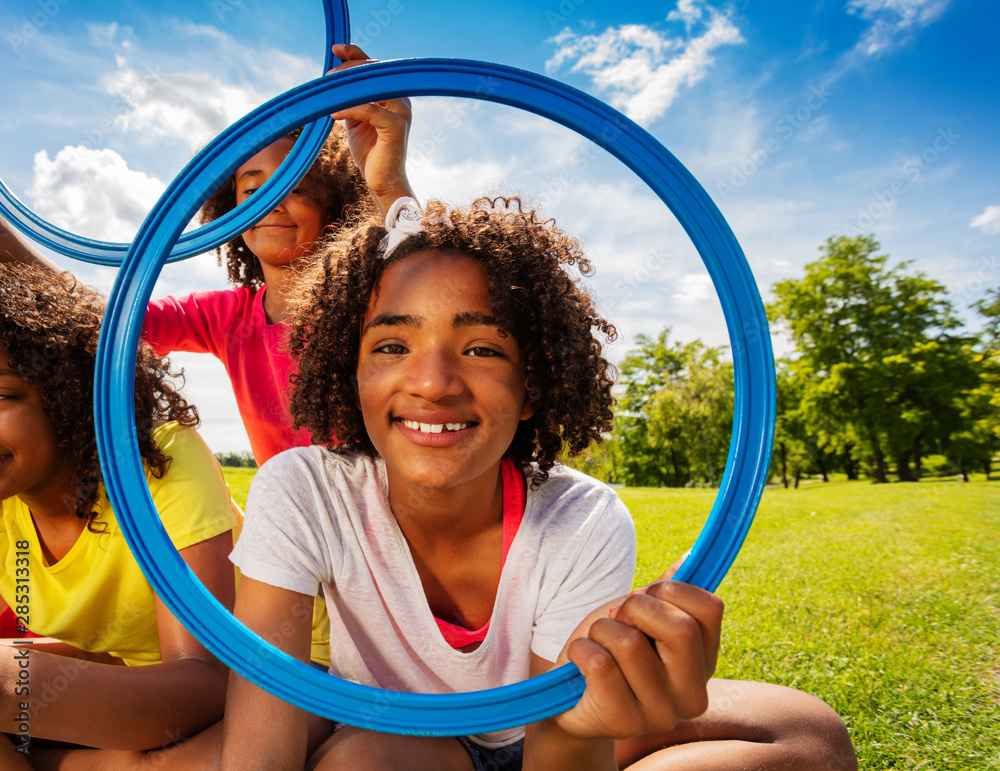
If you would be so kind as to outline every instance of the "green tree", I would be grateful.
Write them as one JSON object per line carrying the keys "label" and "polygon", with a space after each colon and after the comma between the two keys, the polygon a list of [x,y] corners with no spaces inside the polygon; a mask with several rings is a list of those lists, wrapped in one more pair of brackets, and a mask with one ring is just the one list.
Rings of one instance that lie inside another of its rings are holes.
{"label": "green tree", "polygon": [[[897,474],[901,480],[920,475],[920,457],[925,452],[938,447],[946,455],[954,456],[960,468],[966,469],[969,462],[980,466],[983,447],[973,450],[969,442],[975,434],[974,429],[976,405],[969,400],[980,383],[980,369],[971,341],[963,338],[942,335],[935,339],[918,342],[911,351],[887,358],[887,363],[893,368],[898,387],[889,404],[898,411],[897,431],[891,441],[892,453],[897,461]],[[908,475],[909,461],[914,463],[914,475]]]}
{"label": "green tree", "polygon": [[[706,347],[699,339],[683,346],[684,365],[682,370],[673,374],[653,397],[650,407],[650,435],[655,445],[661,447],[671,459],[674,486],[695,482],[704,482],[715,488],[719,485],[724,469],[731,437],[733,414],[733,369],[730,363],[722,361],[723,347]],[[683,465],[676,460],[682,457]]]}
{"label": "green tree", "polygon": [[724,348],[706,347],[700,340],[685,344],[669,340],[669,327],[654,339],[641,335],[620,366],[622,393],[619,399],[615,431],[608,449],[610,464],[617,479],[631,485],[682,486],[699,482],[714,485],[719,483],[727,455],[733,415],[733,377],[731,364],[722,360]]}
{"label": "green tree", "polygon": [[256,468],[257,466],[255,459],[250,451],[220,453],[215,453],[215,457],[221,466],[225,467],[246,468]]}
{"label": "green tree", "polygon": [[602,442],[592,442],[585,450],[574,457],[570,457],[565,447],[559,459],[560,463],[607,483],[614,483],[620,481],[617,476],[615,466],[615,459],[612,455],[611,449],[612,443],[606,440]]}
{"label": "green tree", "polygon": [[985,319],[987,325],[982,336],[988,350],[996,351],[1000,349],[1000,288],[988,291],[985,298],[973,305]]}
{"label": "green tree", "polygon": [[683,368],[683,350],[681,344],[669,342],[670,329],[666,328],[654,339],[642,334],[637,335],[635,347],[627,354],[619,367],[619,384],[624,388],[618,399],[615,427],[609,452],[622,482],[634,486],[646,486],[677,485],[676,476],[669,471],[661,448],[656,445],[650,434],[649,412],[655,394],[666,384],[667,380]]}
{"label": "green tree", "polygon": [[857,478],[853,453],[857,441],[850,429],[837,422],[816,400],[817,392],[794,359],[785,357],[776,362],[777,407],[774,452],[772,458],[772,476],[780,475],[783,485],[797,487],[802,477],[807,474],[818,473],[824,482],[828,480],[830,470],[841,467],[850,478]]}
{"label": "green tree", "polygon": [[889,457],[894,459],[899,479],[912,479],[911,461],[918,458],[931,415],[940,423],[961,413],[953,408],[955,395],[941,379],[947,372],[956,388],[969,388],[971,382],[966,365],[967,341],[950,334],[958,325],[941,284],[920,273],[906,274],[907,262],[889,268],[887,256],[877,254],[880,245],[871,237],[834,237],[821,248],[822,258],[806,266],[804,278],[781,281],[772,287],[776,299],[768,307],[771,319],[785,324],[798,353],[791,367],[804,384],[803,398],[842,427],[838,431],[841,437],[853,437],[869,463],[874,480],[885,482]]}
{"label": "green tree", "polygon": [[777,410],[775,430],[774,449],[772,456],[772,475],[780,474],[783,486],[788,489],[790,480],[796,489],[809,461],[807,418],[808,412],[803,399],[804,381],[797,376],[788,359],[776,361]]}
{"label": "green tree", "polygon": [[994,453],[1000,450],[1000,288],[987,293],[987,297],[974,306],[987,322],[981,336],[982,345],[976,354],[981,376],[980,386],[971,394],[967,407],[973,424],[971,432],[975,440],[981,441],[987,447],[985,471],[989,477],[990,463]]}

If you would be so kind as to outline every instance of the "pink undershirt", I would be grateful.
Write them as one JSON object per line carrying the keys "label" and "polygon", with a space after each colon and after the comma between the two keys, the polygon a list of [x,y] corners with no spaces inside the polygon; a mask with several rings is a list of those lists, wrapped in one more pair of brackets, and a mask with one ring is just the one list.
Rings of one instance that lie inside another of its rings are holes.
{"label": "pink undershirt", "polygon": [[[525,506],[525,484],[521,472],[510,459],[504,458],[501,463],[502,497],[502,524],[503,528],[502,541],[501,570],[504,565],[511,545],[523,517]],[[489,629],[489,621],[478,630],[470,630],[435,617],[435,621],[448,644],[455,648],[460,648],[485,639]]]}

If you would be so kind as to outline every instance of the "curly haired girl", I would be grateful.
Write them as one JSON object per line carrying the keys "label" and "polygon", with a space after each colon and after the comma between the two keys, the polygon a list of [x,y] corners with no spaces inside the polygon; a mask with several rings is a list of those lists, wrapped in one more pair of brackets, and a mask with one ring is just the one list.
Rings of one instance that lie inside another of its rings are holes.
{"label": "curly haired girl", "polygon": [[[101,482],[92,408],[95,359],[104,301],[69,276],[29,266],[0,265],[0,607],[33,632],[47,637],[24,646],[0,645],[0,717],[5,727],[23,726],[15,744],[0,736],[0,767],[19,768],[29,753],[33,762],[46,752],[37,739],[119,750],[149,750],[191,736],[222,717],[227,671],[170,613],[155,595],[129,550]],[[238,512],[213,455],[194,430],[199,416],[174,388],[160,358],[142,343],[136,360],[134,398],[138,444],[151,494],[169,535],[187,564],[222,603],[232,607],[236,576],[226,561]]]}
{"label": "curly haired girl", "polygon": [[[336,224],[348,219],[352,210],[372,212],[375,207],[375,202],[349,152],[345,130],[337,124],[332,130],[309,170],[283,205],[291,206],[298,202],[315,208],[318,221],[325,223],[318,237],[337,228]],[[262,261],[269,253],[262,238],[267,226],[259,223],[217,250],[220,265],[225,261],[229,280],[234,286],[257,290],[267,284]],[[266,180],[255,167],[262,159],[257,155],[235,172],[203,205],[199,215],[203,225],[226,214],[253,194]],[[267,148],[279,156],[279,164],[301,133],[301,129],[296,129]],[[310,246],[308,241],[295,240],[289,244],[289,257],[294,260],[302,256]]]}
{"label": "curly haired girl", "polygon": [[[383,688],[424,692],[466,691],[512,683],[572,659],[589,679],[585,695],[574,709],[536,725],[524,752],[525,768],[614,767],[614,736],[669,727],[704,710],[719,639],[722,606],[714,596],[688,585],[659,584],[574,630],[591,611],[629,592],[633,574],[634,532],[628,513],[610,488],[554,463],[563,443],[578,452],[611,426],[613,372],[594,333],[616,334],[566,269],[590,270],[576,242],[511,199],[483,200],[462,211],[432,201],[423,217],[391,232],[370,221],[344,234],[302,275],[300,293],[294,296],[293,351],[300,361],[292,413],[320,446],[287,451],[263,468],[251,488],[246,528],[232,558],[243,572],[236,613],[250,627],[304,661],[308,656],[308,626],[292,622],[322,584],[331,620],[332,674]],[[405,758],[427,757],[447,768],[519,767],[523,728],[455,739],[387,736],[343,726],[312,757],[310,768],[401,767]],[[231,681],[224,733],[223,768],[301,768],[307,756],[303,715],[236,676]],[[387,219],[394,221],[405,203],[396,202]]]}
{"label": "curly haired girl", "polygon": [[[293,430],[288,405],[289,378],[295,368],[285,345],[285,293],[294,265],[320,247],[325,237],[352,216],[384,210],[401,195],[411,195],[405,171],[406,141],[410,118],[409,101],[400,99],[343,110],[334,116],[342,121],[332,131],[323,150],[300,185],[269,214],[223,248],[232,290],[217,292],[197,292],[182,298],[167,297],[149,303],[142,334],[162,356],[174,351],[207,352],[217,356],[227,369],[255,459],[259,465],[283,449],[309,444],[307,433]],[[296,131],[270,144],[238,168],[202,208],[202,222],[212,221],[249,198],[277,169],[295,143]],[[333,51],[346,61],[338,69],[370,61],[357,46],[337,45]]]}
{"label": "curly haired girl", "polygon": [[330,449],[335,434],[339,443],[374,457],[376,453],[357,406],[356,375],[362,341],[357,335],[331,334],[330,330],[361,330],[371,297],[387,267],[416,252],[431,249],[458,251],[480,263],[490,301],[490,316],[502,323],[499,331],[517,343],[524,366],[525,389],[534,414],[519,423],[508,453],[537,482],[544,480],[566,443],[575,455],[612,428],[614,368],[604,357],[595,331],[614,341],[616,328],[598,315],[589,296],[572,280],[565,269],[574,266],[585,276],[593,271],[576,241],[521,207],[519,199],[478,199],[468,212],[448,209],[438,201],[429,202],[421,228],[392,249],[390,261],[380,257],[381,227],[361,226],[342,237],[322,265],[308,271],[304,283],[314,282],[309,292],[289,300],[296,312],[291,346],[300,366],[292,405],[297,425],[306,427],[314,437],[327,437]]}
{"label": "curly haired girl", "polygon": [[[300,364],[291,406],[297,424],[309,429],[316,446],[285,452],[262,469],[251,487],[245,530],[231,558],[243,570],[236,615],[261,635],[305,662],[309,652],[307,625],[293,622],[322,585],[331,617],[331,674],[380,688],[429,693],[460,692],[506,685],[572,660],[586,677],[586,691],[576,707],[531,726],[454,739],[381,735],[360,728],[340,725],[308,760],[309,769],[345,768],[550,769],[676,768],[816,768],[840,750],[847,769],[853,756],[842,722],[823,702],[789,688],[712,680],[721,632],[722,603],[711,593],[667,579],[630,594],[636,545],[630,516],[611,488],[555,463],[562,448],[577,454],[611,428],[613,368],[602,355],[601,337],[616,336],[568,269],[591,272],[577,242],[512,198],[478,199],[463,210],[432,201],[422,215],[413,201],[396,201],[386,219],[388,230],[372,220],[342,234],[303,273],[290,302],[294,317],[291,346]],[[300,769],[308,756],[303,714],[233,674],[224,729],[223,769]]]}

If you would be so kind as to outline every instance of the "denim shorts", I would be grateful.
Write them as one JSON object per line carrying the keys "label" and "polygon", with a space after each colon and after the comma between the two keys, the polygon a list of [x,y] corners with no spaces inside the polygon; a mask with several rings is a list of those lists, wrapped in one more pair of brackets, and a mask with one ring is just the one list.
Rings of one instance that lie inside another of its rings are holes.
{"label": "denim shorts", "polygon": [[521,771],[524,746],[523,739],[511,744],[494,749],[484,748],[474,743],[466,737],[462,736],[457,738],[472,759],[474,771]]}

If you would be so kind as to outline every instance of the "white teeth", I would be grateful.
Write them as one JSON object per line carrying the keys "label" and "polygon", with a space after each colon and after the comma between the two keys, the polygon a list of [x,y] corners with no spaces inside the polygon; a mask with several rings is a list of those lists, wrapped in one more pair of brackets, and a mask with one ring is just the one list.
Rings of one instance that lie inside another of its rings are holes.
{"label": "white teeth", "polygon": [[429,433],[436,434],[445,431],[458,431],[463,430],[469,427],[469,423],[428,424],[410,420],[401,420],[402,424],[408,428],[425,433]]}

